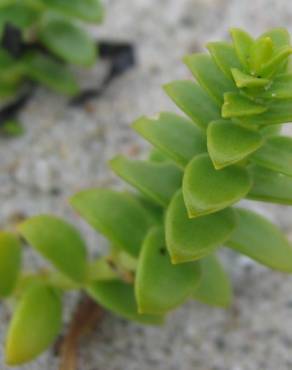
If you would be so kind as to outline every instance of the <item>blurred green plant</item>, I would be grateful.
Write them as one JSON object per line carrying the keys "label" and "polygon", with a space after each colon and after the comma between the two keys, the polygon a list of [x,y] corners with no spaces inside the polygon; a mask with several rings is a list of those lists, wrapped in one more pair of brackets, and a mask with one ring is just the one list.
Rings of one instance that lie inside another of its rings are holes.
{"label": "blurred green plant", "polygon": [[27,274],[20,273],[20,240],[14,233],[4,232],[0,235],[0,293],[2,297],[13,296],[19,300],[8,333],[6,345],[6,359],[9,364],[20,364],[34,358],[52,343],[60,329],[61,317],[61,296],[66,290],[75,289],[83,290],[103,307],[125,318],[143,323],[160,324],[168,313],[189,299],[195,299],[214,306],[227,307],[232,301],[231,283],[215,254],[222,244],[275,270],[292,273],[292,246],[278,228],[265,218],[252,211],[233,205],[243,198],[290,205],[292,201],[292,139],[279,134],[281,124],[292,121],[292,75],[289,69],[289,57],[292,52],[289,35],[283,28],[270,30],[256,39],[240,29],[231,29],[233,43],[213,42],[206,45],[211,54],[196,54],[185,57],[185,62],[198,82],[176,81],[165,86],[165,91],[189,118],[172,113],[162,113],[155,117],[143,117],[134,122],[134,129],[154,146],[147,160],[131,160],[119,155],[109,163],[115,173],[136,189],[123,192],[101,188],[82,191],[71,198],[71,205],[89,224],[109,240],[111,247],[109,256],[88,260],[85,243],[75,227],[54,216],[42,215],[26,219],[17,229],[18,235],[49,261],[55,269]]}
{"label": "blurred green plant", "polygon": [[[99,24],[103,18],[103,9],[99,0],[9,0],[0,2],[0,38],[2,42],[0,49],[0,99],[7,99],[16,96],[27,81],[35,81],[63,94],[73,96],[78,93],[79,87],[73,75],[66,65],[73,64],[88,67],[95,63],[97,56],[97,48],[96,43],[83,28],[81,23],[88,23]],[[17,40],[11,35],[5,34],[9,27],[20,31],[21,40]],[[14,45],[20,42],[21,41],[22,45]],[[4,36],[9,39],[3,41]],[[20,50],[15,53],[15,48]]]}

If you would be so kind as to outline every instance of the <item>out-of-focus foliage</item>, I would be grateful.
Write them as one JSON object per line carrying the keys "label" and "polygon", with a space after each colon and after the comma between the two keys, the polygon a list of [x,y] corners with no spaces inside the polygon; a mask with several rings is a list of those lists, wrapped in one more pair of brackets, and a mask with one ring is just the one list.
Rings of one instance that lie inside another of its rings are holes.
{"label": "out-of-focus foliage", "polygon": [[[103,9],[99,0],[8,0],[0,3],[0,38],[5,40],[0,48],[0,99],[12,98],[19,93],[27,81],[35,81],[55,90],[60,93],[72,96],[79,92],[79,87],[73,75],[68,68],[66,64],[74,64],[84,66],[92,66],[97,58],[97,50],[96,41],[82,28],[82,23],[99,24],[103,18]],[[9,34],[9,29],[20,30],[20,36],[17,40]]]}

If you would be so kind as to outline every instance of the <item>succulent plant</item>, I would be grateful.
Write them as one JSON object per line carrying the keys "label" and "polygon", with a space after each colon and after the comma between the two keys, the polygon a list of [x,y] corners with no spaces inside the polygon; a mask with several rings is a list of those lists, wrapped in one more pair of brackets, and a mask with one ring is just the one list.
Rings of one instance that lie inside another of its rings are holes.
{"label": "succulent plant", "polygon": [[[93,23],[101,23],[103,16],[103,10],[99,0],[72,0],[68,1],[58,0],[3,0],[0,5],[0,37],[2,41],[0,49],[0,99],[5,99],[13,97],[18,94],[26,81],[35,81],[66,95],[75,95],[79,90],[78,84],[66,64],[75,64],[81,66],[91,66],[95,62],[97,55],[96,42],[78,24],[82,22]],[[5,35],[8,26],[13,35]],[[17,38],[17,30],[21,33]]]}
{"label": "succulent plant", "polygon": [[154,146],[147,160],[132,160],[119,155],[109,163],[114,172],[135,189],[122,191],[98,188],[81,191],[71,198],[71,205],[89,224],[110,241],[110,254],[93,260],[88,260],[85,243],[76,228],[61,219],[48,215],[35,216],[24,221],[17,229],[18,234],[51,263],[55,269],[24,275],[19,273],[21,248],[19,238],[13,232],[3,232],[0,236],[0,292],[2,297],[13,295],[20,299],[9,328],[6,346],[7,363],[14,364],[29,361],[43,351],[56,337],[61,325],[61,293],[69,289],[81,289],[105,308],[125,318],[143,323],[160,324],[169,312],[191,298],[214,306],[227,307],[232,301],[232,291],[229,279],[216,256],[219,247],[224,246],[245,255],[271,268],[288,273],[292,272],[292,246],[278,228],[262,216],[236,204],[242,199],[246,199],[292,205],[292,139],[279,133],[282,124],[292,121],[292,75],[289,71],[290,40],[287,31],[278,27],[255,39],[240,29],[231,29],[232,43],[213,42],[206,45],[211,54],[196,54],[185,57],[185,62],[197,81],[175,81],[165,86],[166,92],[186,116],[164,112],[155,117],[141,117],[134,124],[134,129]]}

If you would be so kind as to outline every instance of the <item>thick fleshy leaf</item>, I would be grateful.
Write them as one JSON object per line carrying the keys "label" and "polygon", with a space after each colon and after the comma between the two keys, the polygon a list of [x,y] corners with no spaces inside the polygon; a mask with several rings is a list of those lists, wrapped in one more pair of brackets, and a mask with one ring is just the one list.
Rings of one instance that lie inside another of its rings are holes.
{"label": "thick fleshy leaf", "polygon": [[86,267],[87,263],[86,254],[86,245],[78,231],[70,224],[56,217],[48,215],[40,215],[28,219],[19,226],[19,230],[21,234],[31,245],[54,265],[58,269],[67,276],[73,280],[79,282],[84,282],[86,277]]}
{"label": "thick fleshy leaf", "polygon": [[213,60],[209,55],[197,53],[185,57],[184,60],[186,64],[199,83],[216,102],[221,106],[223,102],[223,96],[225,92],[237,91],[235,84],[221,71]]}
{"label": "thick fleshy leaf", "polygon": [[268,77],[272,75],[279,70],[281,71],[281,67],[286,63],[288,58],[292,53],[292,48],[289,46],[279,49],[277,52],[269,61],[262,66],[259,73],[264,77],[268,76]]}
{"label": "thick fleshy leaf", "polygon": [[250,189],[251,185],[251,179],[246,169],[235,165],[220,170],[216,170],[208,156],[209,155],[199,155],[190,162],[186,168],[183,180],[183,193],[185,202],[189,217],[197,217],[215,212],[234,204],[246,195]]}
{"label": "thick fleshy leaf", "polygon": [[250,157],[251,161],[259,165],[264,167],[284,174],[292,177],[292,138],[284,136],[269,136],[266,141],[265,144]]}
{"label": "thick fleshy leaf", "polygon": [[290,36],[288,31],[284,28],[279,27],[270,30],[261,35],[261,37],[269,37],[272,39],[273,43],[276,48],[276,50],[285,46],[289,46],[290,44]]}
{"label": "thick fleshy leaf", "polygon": [[207,134],[207,139],[208,151],[211,158],[216,169],[220,169],[242,160],[261,146],[263,142],[261,135],[256,131],[254,131],[229,121],[220,120],[212,122],[208,127]]}
{"label": "thick fleshy leaf", "polygon": [[207,47],[217,65],[228,77],[232,78],[231,68],[235,68],[240,69],[242,68],[241,64],[236,54],[234,47],[230,44],[226,42],[212,42],[207,44]]}
{"label": "thick fleshy leaf", "polygon": [[292,74],[290,73],[282,73],[284,74],[280,74],[274,78],[268,88],[266,88],[260,96],[264,98],[273,99],[292,99]]}
{"label": "thick fleshy leaf", "polygon": [[103,18],[103,9],[100,0],[72,0],[68,1],[60,0],[41,0],[44,4],[47,7],[58,12],[64,13],[64,15],[68,16],[72,16],[86,21],[93,22],[101,22]]}
{"label": "thick fleshy leaf", "polygon": [[60,293],[53,288],[39,283],[34,283],[26,289],[14,313],[8,332],[5,351],[6,361],[8,365],[19,365],[32,360],[40,354],[50,346],[56,338],[61,328],[62,312]]}
{"label": "thick fleshy leaf", "polygon": [[138,256],[142,243],[147,232],[153,221],[149,216],[140,203],[132,196],[125,193],[121,193],[107,189],[90,189],[78,193],[71,198],[71,204],[86,220],[90,224],[101,233],[105,236],[116,246],[124,250],[133,256]]}
{"label": "thick fleshy leaf", "polygon": [[175,165],[168,162],[161,162],[163,163],[138,160],[130,160],[122,156],[116,156],[109,164],[116,174],[135,187],[151,200],[162,206],[167,206],[171,198],[181,185],[182,181],[182,171]]}
{"label": "thick fleshy leaf", "polygon": [[206,141],[200,129],[199,129],[189,120],[176,114],[164,112],[158,115],[160,116],[154,118],[142,117],[136,121],[135,121],[133,126],[136,131],[145,138],[162,152],[183,168],[195,155],[206,152]]}
{"label": "thick fleshy leaf", "polygon": [[211,253],[226,240],[227,240],[235,227],[236,221],[234,213],[232,209],[228,208],[218,212],[203,216],[189,219],[181,191],[179,191],[173,198],[167,210],[165,222],[166,244],[173,263],[179,263],[189,261],[197,260]]}
{"label": "thick fleshy leaf", "polygon": [[164,86],[165,90],[170,97],[182,111],[188,115],[200,128],[206,129],[206,128],[210,121],[215,120],[220,118],[220,109],[216,104],[200,86],[193,82],[189,81],[174,81]]}
{"label": "thick fleshy leaf", "polygon": [[233,41],[234,46],[237,56],[241,63],[245,68],[248,68],[248,61],[250,50],[254,42],[253,38],[246,32],[238,28],[232,28],[230,31]]}
{"label": "thick fleshy leaf", "polygon": [[19,240],[14,234],[6,232],[0,232],[0,297],[5,297],[11,294],[16,284],[19,275],[21,260],[21,248]]}
{"label": "thick fleshy leaf", "polygon": [[151,149],[148,156],[148,160],[151,162],[158,163],[169,162],[169,158],[164,155],[159,149],[155,148],[151,148]]}
{"label": "thick fleshy leaf", "polygon": [[273,43],[271,38],[267,36],[265,37],[261,37],[255,41],[253,45],[250,50],[249,59],[249,65],[250,71],[252,75],[257,75],[259,74],[261,70],[263,65],[268,62],[271,58],[273,53]]}
{"label": "thick fleshy leaf", "polygon": [[40,32],[40,39],[49,50],[67,62],[84,66],[90,66],[95,62],[97,55],[96,46],[94,40],[90,38],[86,32],[69,22],[61,20],[51,20],[43,26]]}
{"label": "thick fleshy leaf", "polygon": [[232,71],[232,75],[236,84],[237,88],[253,88],[264,87],[271,83],[269,79],[260,78],[252,76],[249,74],[245,73],[240,70],[234,68],[230,71]]}
{"label": "thick fleshy leaf", "polygon": [[232,298],[232,289],[230,281],[228,276],[218,260],[213,254],[200,260],[202,275],[199,285],[195,290],[193,294],[193,298],[209,305],[221,307],[227,307],[231,304]]}
{"label": "thick fleshy leaf", "polygon": [[144,241],[140,256],[136,273],[135,286],[135,293],[140,313],[163,314],[172,309],[185,302],[199,283],[201,275],[200,264],[191,262],[178,265],[173,265],[165,247],[165,238],[163,228],[152,228],[149,232]]}
{"label": "thick fleshy leaf", "polygon": [[77,94],[79,90],[77,83],[73,75],[67,70],[65,66],[45,56],[38,53],[33,53],[26,56],[24,60],[24,68],[27,75],[30,79],[38,82],[42,84],[63,94],[73,96]]}
{"label": "thick fleshy leaf", "polygon": [[241,120],[244,124],[258,125],[265,126],[276,124],[288,123],[292,121],[292,99],[276,100],[272,99],[271,101],[267,102],[267,106],[268,110],[266,112],[250,117],[242,117]]}
{"label": "thick fleshy leaf", "polygon": [[93,283],[87,290],[88,294],[101,305],[107,309],[118,315],[128,319],[146,324],[150,324],[157,325],[163,323],[163,317],[155,315],[139,314],[135,298],[134,289],[133,285],[125,283],[116,279],[115,281],[111,281],[97,282]]}
{"label": "thick fleshy leaf", "polygon": [[238,224],[233,234],[226,244],[229,247],[271,268],[286,272],[292,272],[292,247],[288,241],[277,227],[265,218],[249,210],[243,209],[236,209],[238,216]]}
{"label": "thick fleshy leaf", "polygon": [[261,104],[259,104],[244,96],[238,93],[225,93],[224,98],[224,103],[222,107],[222,118],[241,117],[255,115],[265,112],[267,109],[267,107]]}
{"label": "thick fleshy leaf", "polygon": [[277,203],[282,204],[292,204],[292,177],[284,175],[280,173],[275,172],[260,166],[255,165],[251,165],[249,169],[252,179],[252,187],[247,195],[247,198],[269,202]]}

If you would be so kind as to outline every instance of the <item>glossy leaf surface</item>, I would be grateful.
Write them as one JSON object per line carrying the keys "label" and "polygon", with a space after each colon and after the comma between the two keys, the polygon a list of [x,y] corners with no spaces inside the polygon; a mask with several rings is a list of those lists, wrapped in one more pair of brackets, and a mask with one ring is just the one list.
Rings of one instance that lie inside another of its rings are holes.
{"label": "glossy leaf surface", "polygon": [[207,131],[207,141],[208,151],[211,158],[216,169],[220,169],[242,160],[261,146],[263,142],[261,135],[256,131],[251,130],[228,121],[220,120],[222,121],[215,121],[210,124]]}
{"label": "glossy leaf surface", "polygon": [[183,168],[194,155],[206,152],[206,141],[201,130],[196,127],[193,122],[176,114],[163,112],[156,118],[142,117],[135,122],[133,127],[136,131],[166,155]]}
{"label": "glossy leaf surface", "polygon": [[243,209],[236,209],[239,217],[237,226],[229,241],[227,243],[228,246],[237,251],[250,257],[258,262],[274,269],[286,272],[292,272],[292,247],[279,229],[269,221],[263,217],[249,210]]}
{"label": "glossy leaf surface", "polygon": [[253,185],[246,197],[251,199],[282,204],[292,205],[292,177],[288,176],[278,173],[257,165],[253,165],[249,167],[249,171],[253,180]]}
{"label": "glossy leaf surface", "polygon": [[122,156],[116,156],[110,163],[111,168],[113,169],[115,173],[142,192],[146,196],[155,202],[162,206],[167,206],[172,196],[181,185],[182,179],[182,173],[178,167],[171,163],[164,162],[160,163],[147,161],[135,160],[130,160]]}
{"label": "glossy leaf surface", "polygon": [[220,110],[217,105],[199,85],[190,81],[174,81],[164,86],[165,90],[170,97],[182,111],[186,114],[201,128],[206,129],[206,128],[210,121],[215,120],[220,118]]}
{"label": "glossy leaf surface", "polygon": [[254,41],[252,37],[246,32],[238,28],[232,28],[230,31],[233,41],[234,46],[237,56],[241,63],[245,68],[246,70],[248,67],[248,60],[251,48],[254,43]]}
{"label": "glossy leaf surface", "polygon": [[54,265],[59,270],[73,280],[80,282],[84,282],[86,275],[86,267],[87,261],[86,254],[86,245],[78,231],[70,224],[56,217],[48,215],[40,215],[28,219],[19,226],[19,230],[21,234],[31,245]]}
{"label": "glossy leaf surface", "polygon": [[207,47],[212,56],[214,60],[218,66],[226,76],[232,78],[232,76],[231,69],[234,68],[241,69],[241,64],[236,54],[234,47],[228,43],[224,42],[212,42],[207,44]]}
{"label": "glossy leaf surface", "polygon": [[152,325],[162,324],[163,320],[162,316],[142,314],[139,314],[138,311],[134,293],[134,289],[133,285],[125,283],[116,279],[115,281],[103,282],[96,282],[91,285],[88,289],[88,294],[95,300],[104,307],[109,310],[116,314],[125,318],[145,324],[154,324]]}
{"label": "glossy leaf surface", "polygon": [[183,180],[183,194],[189,217],[196,217],[215,212],[224,208],[238,201],[247,194],[251,187],[251,183],[249,175],[246,169],[238,166],[230,166],[220,170],[216,170],[208,156],[209,155],[199,155],[190,162],[186,168]]}
{"label": "glossy leaf surface", "polygon": [[224,104],[222,107],[222,118],[241,117],[255,115],[265,112],[267,109],[267,107],[261,104],[259,104],[246,97],[237,93],[226,93],[224,96]]}
{"label": "glossy leaf surface", "polygon": [[200,264],[202,272],[202,276],[199,285],[195,290],[193,294],[193,298],[211,306],[227,307],[231,304],[232,296],[232,289],[229,277],[221,265],[218,259],[214,255],[210,255],[200,260]]}
{"label": "glossy leaf surface", "polygon": [[32,283],[34,284],[27,288],[17,306],[12,319],[7,336],[5,352],[6,362],[10,365],[19,365],[32,360],[40,354],[50,346],[56,338],[61,328],[62,312],[60,293],[53,288],[39,283]]}
{"label": "glossy leaf surface", "polygon": [[163,228],[152,228],[149,232],[144,241],[139,260],[136,274],[135,285],[135,292],[139,310],[140,313],[163,314],[168,311],[175,308],[186,301],[200,281],[201,272],[199,263],[186,263],[178,265],[173,265],[171,261],[165,246],[165,238]]}
{"label": "glossy leaf surface", "polygon": [[186,64],[199,83],[207,92],[220,106],[223,102],[223,97],[225,92],[229,92],[236,91],[236,87],[232,81],[222,72],[209,55],[197,53],[186,57],[185,56],[184,60]]}
{"label": "glossy leaf surface", "polygon": [[283,136],[270,136],[266,141],[264,145],[252,155],[250,159],[254,162],[259,165],[267,168],[284,174],[292,177],[292,138]]}
{"label": "glossy leaf surface", "polygon": [[144,238],[149,228],[153,222],[141,205],[135,198],[127,194],[105,189],[90,189],[78,193],[71,198],[71,203],[74,208],[78,212],[95,228],[105,236],[115,245],[134,256],[138,256]]}
{"label": "glossy leaf surface", "polygon": [[173,263],[181,263],[183,262],[197,260],[210,254],[228,238],[234,229],[236,224],[236,220],[233,210],[229,208],[223,210],[212,214],[195,218],[189,218],[186,209],[181,191],[179,191],[173,198],[167,210],[165,222],[166,244]]}

